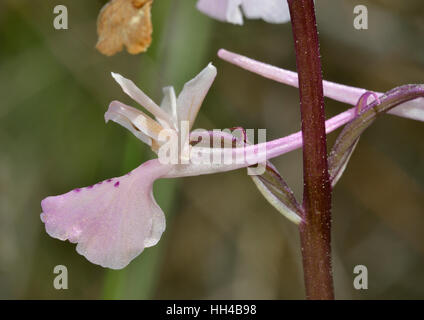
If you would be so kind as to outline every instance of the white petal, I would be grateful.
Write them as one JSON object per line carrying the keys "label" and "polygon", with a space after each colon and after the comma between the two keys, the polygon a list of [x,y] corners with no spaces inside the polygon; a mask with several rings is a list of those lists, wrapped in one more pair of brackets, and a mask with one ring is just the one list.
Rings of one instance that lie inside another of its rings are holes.
{"label": "white petal", "polygon": [[242,4],[242,8],[245,16],[250,19],[262,19],[267,22],[272,23],[285,23],[290,21],[290,14],[288,5],[287,0],[243,0]]}
{"label": "white petal", "polygon": [[189,134],[199,110],[207,93],[209,90],[216,76],[217,72],[216,68],[210,63],[207,67],[202,70],[197,76],[185,84],[183,89],[177,99],[177,114],[178,120],[177,124],[182,146],[181,157],[186,160],[188,159],[189,149]]}
{"label": "white petal", "polygon": [[226,17],[226,21],[238,25],[242,25],[243,23],[243,16],[240,7],[242,0],[229,0],[229,3],[227,8]]}
{"label": "white petal", "polygon": [[388,112],[390,113],[399,116],[403,117],[420,121],[424,121],[424,98],[418,98],[413,100],[412,100],[399,105],[393,109]]}
{"label": "white petal", "polygon": [[118,101],[111,102],[107,111],[105,114],[105,119],[107,123],[110,119],[111,120],[123,126],[129,130],[138,138],[142,141],[150,146],[152,145],[152,139],[157,140],[160,133],[163,127],[154,120],[139,110],[130,106],[128,106]]}
{"label": "white petal", "polygon": [[228,22],[239,25],[243,24],[243,19],[240,7],[242,0],[199,0],[197,3],[198,10],[211,17],[221,21]]}
{"label": "white petal", "polygon": [[217,74],[216,68],[210,63],[207,67],[202,70],[197,76],[185,84],[183,89],[179,95],[177,101],[177,105],[178,121],[189,121],[189,125],[190,129],[192,128],[194,121],[206,95],[210,88]]}
{"label": "white petal", "polygon": [[121,87],[123,91],[142,106],[148,111],[156,117],[161,119],[165,121],[170,125],[172,125],[172,123],[169,115],[163,110],[152,100],[140,89],[134,84],[132,80],[127,79],[119,74],[111,72],[111,74]]}
{"label": "white petal", "polygon": [[[161,103],[161,107],[165,112],[171,116],[171,120],[173,124],[172,129],[177,129],[178,128],[177,123],[178,118],[177,115],[177,103],[175,91],[173,87],[169,86],[164,88],[163,87],[163,91],[164,97]],[[158,118],[157,119],[163,126],[167,125],[167,123]]]}
{"label": "white petal", "polygon": [[229,0],[198,0],[197,4],[196,5],[197,9],[203,13],[215,19],[222,21],[226,21],[226,14]]}
{"label": "white petal", "polygon": [[[209,16],[218,20],[240,25],[243,24],[243,14],[250,19],[262,19],[270,23],[284,23],[290,21],[290,15],[287,0],[199,0],[196,7],[202,12]],[[240,8],[241,5],[242,11]]]}

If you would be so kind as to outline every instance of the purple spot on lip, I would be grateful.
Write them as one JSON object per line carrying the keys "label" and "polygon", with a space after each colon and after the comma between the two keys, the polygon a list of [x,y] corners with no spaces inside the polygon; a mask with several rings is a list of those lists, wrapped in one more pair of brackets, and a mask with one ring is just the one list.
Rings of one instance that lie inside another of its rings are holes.
{"label": "purple spot on lip", "polygon": [[93,185],[89,186],[88,185],[87,189],[92,189],[93,187]]}
{"label": "purple spot on lip", "polygon": [[80,192],[82,190],[80,188],[76,188],[75,190],[74,188],[74,192]]}
{"label": "purple spot on lip", "polygon": [[105,181],[108,182],[108,183],[112,181],[114,179],[109,179]]}
{"label": "purple spot on lip", "polygon": [[120,183],[118,180],[114,185],[114,187],[118,187],[120,184]]}
{"label": "purple spot on lip", "polygon": [[101,181],[96,184],[99,185],[103,183],[103,181]]}

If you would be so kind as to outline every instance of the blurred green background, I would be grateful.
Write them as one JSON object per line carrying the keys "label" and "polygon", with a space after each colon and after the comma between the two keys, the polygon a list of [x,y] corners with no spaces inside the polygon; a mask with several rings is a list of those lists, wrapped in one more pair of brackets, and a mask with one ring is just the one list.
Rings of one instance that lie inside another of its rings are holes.
{"label": "blurred green background", "polygon": [[[27,1],[21,0],[1,0],[0,8],[0,298],[5,299],[193,299],[304,299],[302,269],[297,228],[273,209],[261,196],[244,170],[229,173],[172,180],[161,180],[155,186],[155,196],[167,215],[167,229],[159,245],[148,249],[123,270],[114,272],[92,264],[75,252],[75,245],[50,238],[45,232],[39,217],[41,199],[127,172],[152,156],[151,151],[126,130],[115,124],[105,125],[103,115],[110,101],[116,99],[135,105],[120,89],[110,76],[112,70],[135,80],[158,103],[161,99],[163,86],[174,85],[177,91],[211,61],[218,67],[218,76],[202,108],[194,128],[208,129],[241,126],[245,128],[266,128],[269,140],[300,130],[297,90],[259,77],[219,60],[216,55],[218,48],[225,48],[275,65],[294,70],[295,61],[290,24],[273,25],[258,21],[246,21],[243,27],[214,21],[195,10],[195,0],[155,0],[152,11],[154,27],[152,46],[147,53],[133,56],[123,52],[109,59],[95,51],[97,14],[106,1],[94,0]],[[333,253],[336,296],[341,299],[424,299],[424,128],[422,123],[387,115],[383,117],[364,134],[344,176],[334,191],[333,208]],[[403,83],[424,83],[424,3],[419,0],[342,1],[317,0],[317,11],[325,79],[384,92]],[[300,150],[273,160],[300,200],[302,192],[302,159]],[[367,265],[369,273],[369,290],[356,292],[353,287],[353,267],[360,264]],[[369,29],[361,32],[353,28],[353,7],[358,4],[367,5],[369,12]],[[60,3],[66,5],[69,12],[69,30],[54,30],[53,25],[53,8]],[[53,289],[53,267],[61,264],[67,266],[69,274],[69,290]],[[328,118],[345,109],[344,105],[328,100],[326,105]],[[337,137],[332,133],[329,144]]]}

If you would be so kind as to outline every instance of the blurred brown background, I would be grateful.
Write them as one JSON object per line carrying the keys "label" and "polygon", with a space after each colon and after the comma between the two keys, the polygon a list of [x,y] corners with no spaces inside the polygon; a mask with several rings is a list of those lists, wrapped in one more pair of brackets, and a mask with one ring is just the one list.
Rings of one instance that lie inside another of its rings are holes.
{"label": "blurred brown background", "polygon": [[[304,299],[302,270],[297,228],[273,209],[258,192],[244,170],[224,174],[159,181],[155,187],[157,199],[167,215],[167,229],[159,245],[147,250],[122,271],[110,271],[89,263],[74,250],[75,245],[50,238],[45,232],[39,217],[41,199],[127,172],[152,155],[149,149],[124,129],[114,124],[105,125],[103,115],[110,101],[116,99],[136,105],[125,96],[109,75],[112,70],[135,80],[155,101],[161,101],[161,87],[173,84],[177,90],[211,61],[218,67],[218,76],[202,108],[195,127],[208,129],[241,126],[245,128],[266,128],[269,140],[297,131],[300,127],[297,90],[259,77],[219,60],[216,55],[218,48],[225,48],[271,64],[295,70],[295,61],[290,24],[273,25],[258,21],[246,21],[243,27],[214,21],[195,10],[195,0],[155,0],[153,7],[154,32],[152,46],[147,54],[131,56],[123,52],[111,58],[100,55],[94,48],[96,40],[96,17],[105,1],[95,0],[28,1],[20,0],[2,0],[0,7],[0,299],[91,299],[112,298],[143,299],[150,298],[183,299]],[[333,208],[333,253],[336,296],[340,299],[424,299],[424,128],[422,123],[387,115],[375,123],[363,136],[345,174],[334,191]],[[424,83],[424,3],[419,0],[342,1],[317,0],[317,11],[325,79],[382,92],[405,83]],[[296,151],[273,160],[300,200],[302,192],[301,151]],[[360,264],[367,265],[369,273],[369,290],[357,292],[353,287],[353,267]],[[369,29],[361,32],[353,28],[353,7],[359,4],[367,5],[369,12]],[[69,13],[69,30],[54,30],[53,25],[53,8],[59,4],[67,5]],[[53,289],[53,267],[60,264],[67,266],[69,273],[69,289],[60,291]],[[328,100],[326,105],[328,118],[345,109],[344,105]],[[329,136],[330,145],[337,135]]]}

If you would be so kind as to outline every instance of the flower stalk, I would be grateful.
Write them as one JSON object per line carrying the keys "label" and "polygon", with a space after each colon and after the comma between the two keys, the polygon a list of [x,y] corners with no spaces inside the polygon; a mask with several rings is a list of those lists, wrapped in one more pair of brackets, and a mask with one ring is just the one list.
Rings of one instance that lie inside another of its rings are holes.
{"label": "flower stalk", "polygon": [[328,170],[325,122],[323,84],[318,35],[317,31],[314,4],[313,0],[288,0],[289,5],[296,55],[296,61],[299,78],[299,84],[303,145],[304,191],[304,196],[303,200],[304,212],[303,222],[299,226],[302,250],[304,277],[307,299],[334,299],[334,294],[331,261],[331,188]]}

